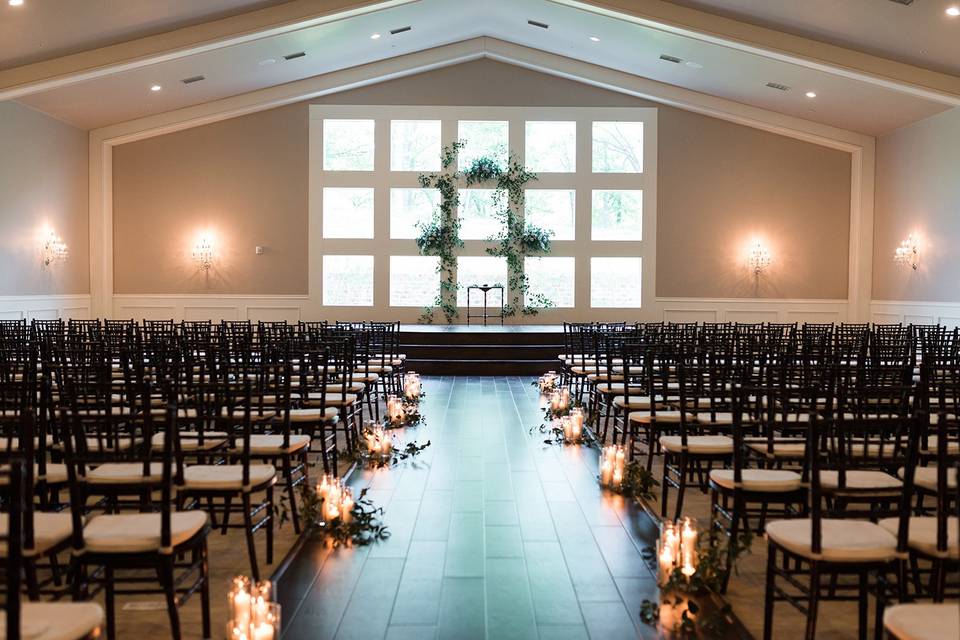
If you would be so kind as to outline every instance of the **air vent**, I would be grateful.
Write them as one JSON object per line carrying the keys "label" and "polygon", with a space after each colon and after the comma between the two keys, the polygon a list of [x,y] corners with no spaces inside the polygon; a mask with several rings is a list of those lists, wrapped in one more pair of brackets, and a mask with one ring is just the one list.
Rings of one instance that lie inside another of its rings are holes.
{"label": "air vent", "polygon": [[665,54],[661,54],[658,59],[677,64],[681,63],[681,59],[676,57]]}
{"label": "air vent", "polygon": [[391,35],[395,35],[406,32],[413,30],[411,26],[406,26],[400,28],[394,29],[389,32]]}
{"label": "air vent", "polygon": [[205,80],[205,76],[201,75],[198,75],[190,77],[181,80],[183,84],[187,85]]}
{"label": "air vent", "polygon": [[786,85],[774,82],[768,82],[765,86],[781,91],[788,91],[792,88]]}
{"label": "air vent", "polygon": [[295,59],[304,57],[306,55],[305,52],[298,52],[286,55],[283,56],[284,60],[288,60],[287,61]]}
{"label": "air vent", "polygon": [[528,24],[532,26],[538,27],[544,29],[548,29],[549,25],[548,24],[533,20],[527,20]]}

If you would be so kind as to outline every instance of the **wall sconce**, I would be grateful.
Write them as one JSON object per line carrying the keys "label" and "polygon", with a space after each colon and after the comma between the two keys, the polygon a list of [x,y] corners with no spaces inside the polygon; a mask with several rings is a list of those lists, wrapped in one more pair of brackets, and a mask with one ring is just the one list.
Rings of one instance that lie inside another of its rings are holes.
{"label": "wall sconce", "polygon": [[199,270],[207,271],[212,267],[215,256],[214,248],[208,236],[204,235],[196,243],[192,251],[192,258]]}
{"label": "wall sconce", "polygon": [[917,270],[919,265],[919,245],[912,233],[906,239],[902,241],[895,251],[894,256],[894,261],[900,265],[909,266],[912,270]]}
{"label": "wall sconce", "polygon": [[748,265],[753,271],[755,276],[759,276],[762,272],[770,266],[772,260],[769,250],[758,240],[753,243],[748,255]]}
{"label": "wall sconce", "polygon": [[55,263],[64,261],[68,255],[68,250],[67,246],[58,235],[50,230],[43,242],[41,253],[42,253],[43,266],[47,267]]}

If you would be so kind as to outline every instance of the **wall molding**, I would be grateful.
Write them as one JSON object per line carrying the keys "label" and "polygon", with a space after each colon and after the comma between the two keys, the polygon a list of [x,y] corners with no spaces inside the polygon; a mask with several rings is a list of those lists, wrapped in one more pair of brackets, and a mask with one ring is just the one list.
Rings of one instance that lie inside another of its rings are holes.
{"label": "wall molding", "polygon": [[877,323],[930,324],[940,323],[951,328],[960,326],[960,302],[906,301],[874,300],[871,304],[871,321]]}
{"label": "wall molding", "polygon": [[729,298],[706,298],[656,297],[655,302],[659,318],[664,321],[687,322],[697,321],[714,322],[775,322],[820,323],[849,321],[851,314],[850,304],[845,300],[823,299]]}
{"label": "wall molding", "polygon": [[0,295],[0,320],[16,320],[25,319],[29,322],[34,319],[87,319],[91,317],[91,294],[51,294],[49,295]]}
{"label": "wall molding", "polygon": [[118,294],[113,297],[111,317],[122,319],[148,320],[232,320],[271,321],[286,320],[292,323],[307,318],[304,310],[310,299],[305,295],[259,295],[225,294]]}

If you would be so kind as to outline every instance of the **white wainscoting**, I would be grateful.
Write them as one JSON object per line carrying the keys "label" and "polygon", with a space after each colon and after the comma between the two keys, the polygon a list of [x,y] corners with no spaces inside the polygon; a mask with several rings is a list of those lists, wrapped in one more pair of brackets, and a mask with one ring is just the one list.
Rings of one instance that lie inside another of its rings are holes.
{"label": "white wainscoting", "polygon": [[59,294],[53,295],[0,296],[0,320],[42,320],[63,318],[90,319],[91,298],[90,294]]}
{"label": "white wainscoting", "polygon": [[847,300],[791,299],[730,299],[657,297],[656,301],[662,320],[669,322],[691,322],[695,321],[708,322],[780,322],[815,323],[844,322],[848,320],[849,306]]}
{"label": "white wainscoting", "polygon": [[113,318],[143,320],[214,320],[288,321],[294,324],[303,318],[303,310],[308,304],[308,296],[207,295],[131,294],[118,294],[113,296]]}
{"label": "white wainscoting", "polygon": [[871,320],[876,323],[931,324],[939,323],[951,328],[960,326],[960,302],[925,302],[873,300],[871,304]]}

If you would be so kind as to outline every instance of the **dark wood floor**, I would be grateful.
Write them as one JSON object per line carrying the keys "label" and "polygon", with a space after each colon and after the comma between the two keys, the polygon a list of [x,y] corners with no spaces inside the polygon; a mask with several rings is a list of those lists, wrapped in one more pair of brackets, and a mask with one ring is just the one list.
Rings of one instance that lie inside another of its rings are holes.
{"label": "dark wood floor", "polygon": [[286,640],[337,638],[547,638],[553,639],[654,637],[653,631],[638,620],[641,600],[657,598],[656,582],[641,556],[641,549],[653,543],[654,526],[647,516],[618,497],[602,494],[596,483],[597,456],[593,449],[544,445],[542,435],[528,431],[541,422],[538,394],[526,377],[460,378],[427,379],[423,408],[427,423],[407,431],[402,439],[433,442],[417,460],[390,470],[357,472],[351,480],[356,487],[370,486],[369,496],[385,509],[385,520],[393,535],[388,541],[368,547],[330,551],[315,543],[306,544],[283,573],[278,585]]}

